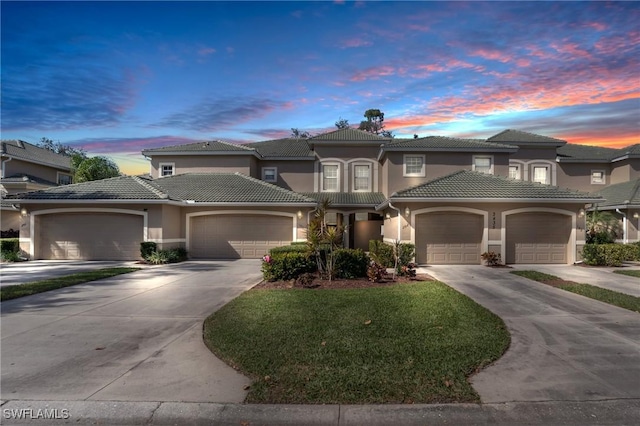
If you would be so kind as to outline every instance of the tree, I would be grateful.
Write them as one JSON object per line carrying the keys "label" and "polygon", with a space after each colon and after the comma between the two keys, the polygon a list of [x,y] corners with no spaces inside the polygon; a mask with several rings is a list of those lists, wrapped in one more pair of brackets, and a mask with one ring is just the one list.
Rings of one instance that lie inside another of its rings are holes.
{"label": "tree", "polygon": [[336,125],[337,129],[346,129],[350,128],[350,126],[348,120],[341,117],[340,117],[338,121],[335,122],[335,127]]}
{"label": "tree", "polygon": [[291,134],[292,137],[298,139],[306,139],[310,137],[311,135],[309,132],[305,131],[301,131],[297,128],[291,128],[292,133]]}
{"label": "tree", "polygon": [[317,204],[314,217],[309,221],[307,229],[307,239],[309,247],[315,256],[319,273],[322,277],[331,281],[335,274],[335,254],[338,249],[342,247],[344,226],[331,226],[326,223],[326,215],[330,206],[330,202],[327,198]]}
{"label": "tree", "polygon": [[110,159],[102,156],[98,156],[89,158],[83,158],[80,162],[81,156],[74,156],[71,162],[78,161],[77,166],[75,166],[74,183],[86,182],[120,176],[120,172],[118,166]]}
{"label": "tree", "polygon": [[364,112],[364,117],[367,119],[360,122],[359,129],[365,131],[386,137],[393,137],[393,134],[391,132],[384,129],[384,113],[378,109],[370,109]]}
{"label": "tree", "polygon": [[605,244],[615,242],[616,237],[620,235],[621,231],[621,225],[619,220],[615,215],[610,212],[602,212],[597,210],[587,213],[586,224],[586,244]]}
{"label": "tree", "polygon": [[60,142],[55,142],[51,139],[44,137],[42,137],[39,143],[35,144],[38,146],[56,153],[69,156],[79,155],[86,158],[86,152],[81,148],[76,148],[69,145],[65,145]]}

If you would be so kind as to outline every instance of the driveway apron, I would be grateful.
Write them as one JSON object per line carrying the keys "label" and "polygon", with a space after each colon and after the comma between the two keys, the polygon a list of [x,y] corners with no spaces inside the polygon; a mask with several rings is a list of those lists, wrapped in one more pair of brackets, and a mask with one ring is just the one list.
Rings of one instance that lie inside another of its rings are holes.
{"label": "driveway apron", "polygon": [[472,383],[485,403],[524,401],[579,401],[640,398],[640,314],[610,305],[510,274],[508,269],[495,269],[482,266],[429,266],[425,271],[481,304],[502,318],[510,331],[512,340],[510,347],[502,358],[472,378]]}
{"label": "driveway apron", "polygon": [[2,303],[1,378],[2,382],[1,399],[157,401],[214,402],[242,402],[247,393],[243,388],[251,382],[210,353],[202,341],[202,323],[207,316],[249,288],[260,279],[259,261],[252,260],[191,262],[149,269]]}

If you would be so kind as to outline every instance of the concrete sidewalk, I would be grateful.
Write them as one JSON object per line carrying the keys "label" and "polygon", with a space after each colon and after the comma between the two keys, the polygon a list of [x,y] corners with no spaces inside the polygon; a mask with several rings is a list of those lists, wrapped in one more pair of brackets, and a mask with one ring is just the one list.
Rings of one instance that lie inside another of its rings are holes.
{"label": "concrete sidewalk", "polygon": [[[102,425],[235,425],[352,425],[385,426],[392,424],[407,426],[418,425],[521,425],[636,425],[640,409],[640,399],[573,402],[502,403],[494,404],[372,405],[258,405],[203,403],[94,401],[9,401],[2,405],[2,425],[41,425],[45,424]],[[49,420],[33,417],[49,415]],[[18,416],[28,417],[19,421]]]}

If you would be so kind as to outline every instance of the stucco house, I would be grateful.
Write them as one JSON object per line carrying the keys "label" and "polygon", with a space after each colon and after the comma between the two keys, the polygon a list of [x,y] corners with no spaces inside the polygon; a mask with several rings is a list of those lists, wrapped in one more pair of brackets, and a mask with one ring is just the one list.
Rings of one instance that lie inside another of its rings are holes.
{"label": "stucco house", "polygon": [[[143,150],[150,163],[150,176],[126,176],[42,190],[12,197],[27,209],[21,239],[22,248],[34,258],[138,259],[140,241],[154,241],[162,248],[184,246],[192,258],[226,259],[233,258],[259,258],[272,247],[305,240],[305,228],[319,201],[327,197],[332,203],[327,222],[346,225],[344,246],[367,249],[369,239],[398,240],[416,243],[416,261],[421,264],[481,264],[481,252],[497,251],[507,263],[574,263],[585,241],[585,210],[607,201],[595,191],[640,178],[640,161],[634,147],[620,150],[573,145],[557,139],[509,129],[485,140],[433,136],[414,139],[386,138],[354,129],[341,129],[305,139],[280,139],[241,145],[212,141]],[[637,221],[629,227],[630,241],[638,239]]]}
{"label": "stucco house", "polygon": [[[3,189],[3,197],[8,194],[13,194],[38,190],[72,183],[71,160],[69,156],[61,155],[21,140],[1,140],[0,145],[0,184]],[[0,228],[3,231],[20,229],[20,210],[16,203],[3,200],[0,206],[1,223]]]}

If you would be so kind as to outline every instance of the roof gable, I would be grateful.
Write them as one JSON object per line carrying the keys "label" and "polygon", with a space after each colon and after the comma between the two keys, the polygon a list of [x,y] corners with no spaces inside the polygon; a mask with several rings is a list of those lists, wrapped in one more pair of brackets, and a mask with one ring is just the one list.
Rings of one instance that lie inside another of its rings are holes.
{"label": "roof gable", "polygon": [[567,143],[566,141],[532,133],[521,131],[519,130],[507,129],[487,139],[487,142],[491,142],[511,144],[522,146],[546,146],[550,147],[553,146],[558,147]]}
{"label": "roof gable", "polygon": [[50,150],[43,148],[37,146],[21,140],[2,140],[0,143],[0,153],[3,157],[8,156],[24,161],[40,164],[67,171],[71,171],[71,157],[66,155],[56,153]]}
{"label": "roof gable", "polygon": [[145,155],[164,155],[168,154],[175,155],[185,155],[206,153],[207,154],[222,154],[255,155],[255,149],[247,146],[230,143],[218,140],[214,140],[210,141],[205,141],[187,144],[148,149],[141,151]]}
{"label": "roof gable", "polygon": [[618,206],[626,208],[632,206],[640,206],[640,178],[637,179],[612,185],[595,192],[607,200],[605,201],[597,203],[599,207],[611,207]]}
{"label": "roof gable", "polygon": [[283,139],[279,139],[246,144],[245,146],[254,149],[264,158],[303,158],[308,157],[313,160],[314,154],[307,143],[306,139],[285,138]]}
{"label": "roof gable", "polygon": [[515,199],[530,200],[534,199],[545,200],[583,200],[587,202],[601,198],[592,194],[526,181],[521,181],[472,171],[462,170],[392,194],[390,199],[408,200],[413,199],[445,199],[492,200],[511,200]]}
{"label": "roof gable", "polygon": [[565,145],[557,149],[558,162],[603,162],[608,163],[615,157],[623,155],[618,149],[568,143]]}
{"label": "roof gable", "polygon": [[357,129],[349,128],[344,129],[340,129],[314,136],[308,139],[310,143],[327,141],[325,142],[376,142],[382,144],[392,140],[392,138],[383,137],[375,134]]}

